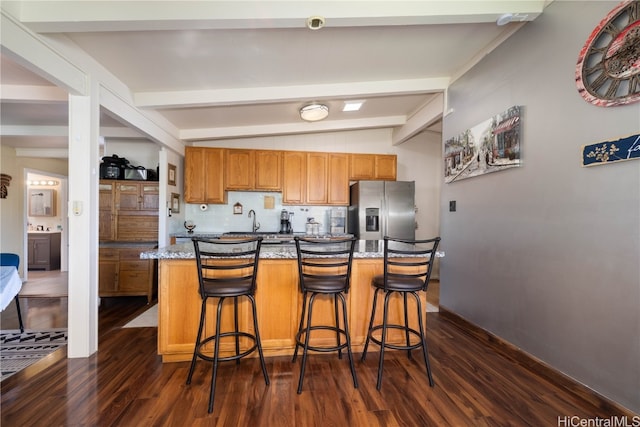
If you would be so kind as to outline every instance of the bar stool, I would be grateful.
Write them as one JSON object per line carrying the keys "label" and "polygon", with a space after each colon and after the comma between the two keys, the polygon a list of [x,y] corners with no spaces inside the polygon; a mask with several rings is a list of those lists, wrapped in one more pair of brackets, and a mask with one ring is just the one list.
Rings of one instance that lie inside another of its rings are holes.
{"label": "bar stool", "polygon": [[[296,361],[299,347],[303,348],[302,359],[297,393],[301,395],[308,351],[327,352],[337,351],[340,359],[342,358],[342,349],[347,349],[354,387],[358,389],[358,384],[353,359],[346,307],[346,301],[344,295],[349,291],[352,260],[356,238],[335,240],[323,239],[311,239],[295,237],[298,265],[300,290],[303,296],[303,303],[299,327],[296,336],[296,345],[292,361]],[[318,296],[330,296],[334,300],[335,325],[312,325],[312,315],[314,302]],[[327,330],[336,332],[336,345],[310,345],[311,333],[316,330]],[[340,327],[338,299],[342,304],[343,325]]]}
{"label": "bar stool", "polygon": [[[422,306],[418,292],[427,290],[440,237],[424,240],[418,240],[396,239],[384,236],[384,273],[373,277],[371,285],[375,288],[370,322],[361,360],[365,360],[370,340],[380,346],[380,356],[376,389],[381,390],[384,355],[385,348],[407,351],[407,355],[411,360],[411,351],[421,347],[425,363],[430,386],[434,386],[428,355],[428,349],[425,334]],[[404,324],[392,324],[388,322],[390,296],[394,293],[399,293],[403,298]],[[417,305],[418,331],[409,325],[407,299],[408,294],[415,298]],[[387,341],[387,329],[397,329],[404,332],[406,344],[395,344]],[[384,307],[382,324],[373,326],[379,292],[384,292]],[[374,336],[374,332],[382,329],[381,338]],[[414,344],[410,343],[413,337]]]}
{"label": "bar stool", "polygon": [[[256,281],[262,237],[252,239],[229,240],[192,238],[196,256],[199,284],[199,292],[202,300],[200,320],[191,364],[186,385],[191,383],[196,361],[199,358],[213,363],[208,413],[212,413],[213,409],[218,362],[235,360],[238,364],[241,358],[258,351],[266,386],[269,382],[259,334],[255,299]],[[251,303],[254,333],[239,331],[238,312],[238,297],[246,297]],[[207,337],[201,337],[205,321],[208,298],[218,298],[217,307],[215,334]],[[226,298],[233,298],[234,316],[234,330],[221,332],[221,324],[223,304]],[[222,338],[233,337],[235,341],[235,354],[223,357],[219,355]],[[240,337],[248,338],[252,344],[249,348],[241,350]],[[213,341],[213,355],[203,347]]]}

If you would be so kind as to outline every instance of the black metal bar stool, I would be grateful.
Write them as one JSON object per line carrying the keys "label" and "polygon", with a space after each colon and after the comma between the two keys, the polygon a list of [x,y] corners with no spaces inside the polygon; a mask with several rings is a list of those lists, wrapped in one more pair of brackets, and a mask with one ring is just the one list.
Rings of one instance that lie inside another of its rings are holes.
{"label": "black metal bar stool", "polygon": [[[192,238],[196,255],[199,283],[199,292],[202,299],[200,321],[192,360],[186,384],[191,383],[196,361],[199,358],[213,363],[208,413],[212,413],[213,409],[218,362],[235,360],[238,364],[241,358],[258,351],[266,385],[270,385],[259,334],[255,299],[256,281],[262,237],[252,239],[230,240]],[[239,331],[238,312],[238,298],[244,296],[251,302],[254,332]],[[210,298],[218,298],[217,307],[215,334],[207,337],[201,337],[206,316],[207,300]],[[234,316],[234,330],[221,332],[221,324],[223,303],[226,298],[233,298]],[[235,354],[223,357],[219,356],[221,340],[231,336],[235,341]],[[240,342],[241,337],[249,339],[253,345],[246,349],[241,349]],[[213,341],[213,355],[203,347]]]}
{"label": "black metal bar stool", "polygon": [[[440,237],[426,240],[412,240],[384,237],[384,274],[373,276],[372,285],[375,289],[371,317],[361,360],[365,360],[370,340],[380,346],[380,354],[377,383],[377,390],[381,389],[384,357],[385,348],[400,350],[406,350],[409,358],[411,358],[411,351],[421,347],[425,363],[430,386],[434,386],[429,360],[423,317],[422,306],[418,292],[427,290]],[[390,295],[397,293],[403,297],[404,319],[404,324],[392,324],[388,323]],[[411,295],[416,299],[419,331],[409,325],[407,295]],[[387,342],[387,335],[388,329],[397,329],[403,331],[405,336],[405,344],[396,344]],[[384,292],[384,307],[382,324],[373,326],[379,292]],[[381,330],[381,337],[374,336],[374,332]],[[415,337],[420,338],[416,343]]]}
{"label": "black metal bar stool", "polygon": [[[308,351],[327,352],[337,351],[340,359],[342,357],[342,349],[347,349],[354,387],[358,389],[358,384],[353,359],[347,315],[346,302],[344,295],[349,292],[351,268],[356,238],[335,240],[323,239],[311,239],[295,237],[298,263],[300,289],[303,295],[303,303],[299,327],[296,336],[296,345],[292,361],[296,361],[299,347],[303,348],[302,359],[297,393],[301,395]],[[333,297],[335,321],[335,325],[311,325],[314,302],[317,297],[324,295]],[[310,345],[311,333],[316,330],[327,330],[336,332],[336,345]],[[338,300],[342,305],[343,325],[340,326]]]}

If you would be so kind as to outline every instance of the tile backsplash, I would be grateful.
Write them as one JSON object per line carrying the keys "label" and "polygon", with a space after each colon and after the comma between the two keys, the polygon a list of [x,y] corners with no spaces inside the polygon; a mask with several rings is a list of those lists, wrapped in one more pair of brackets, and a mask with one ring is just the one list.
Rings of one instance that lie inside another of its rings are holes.
{"label": "tile backsplash", "polygon": [[[328,233],[330,229],[329,222],[331,209],[340,209],[346,213],[347,207],[313,206],[302,206],[282,205],[282,194],[270,192],[231,192],[227,193],[227,205],[211,204],[207,205],[191,204],[185,204],[185,220],[192,220],[196,225],[195,232],[225,232],[248,231],[252,230],[253,217],[248,216],[249,210],[254,210],[256,214],[256,220],[260,225],[259,232],[272,232],[277,233],[280,229],[280,215],[282,208],[294,213],[291,221],[294,233],[304,233],[307,218],[311,217],[321,224],[320,233]],[[242,207],[242,214],[234,214],[234,206],[238,202]],[[273,198],[272,208],[268,198]]]}

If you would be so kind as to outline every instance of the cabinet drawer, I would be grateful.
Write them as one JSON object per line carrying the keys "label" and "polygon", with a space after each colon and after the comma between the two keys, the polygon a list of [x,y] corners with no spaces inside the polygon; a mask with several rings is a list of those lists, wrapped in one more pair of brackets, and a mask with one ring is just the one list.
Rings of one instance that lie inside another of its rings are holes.
{"label": "cabinet drawer", "polygon": [[149,275],[148,271],[123,271],[121,270],[119,274],[118,283],[119,291],[124,292],[129,292],[138,291],[144,294],[144,293],[148,292],[150,284],[149,283]]}
{"label": "cabinet drawer", "polygon": [[102,261],[118,261],[119,257],[118,250],[116,249],[101,249],[103,248],[99,249],[99,260]]}
{"label": "cabinet drawer", "polygon": [[136,261],[130,260],[120,260],[120,272],[127,271],[148,271],[149,267],[149,260],[140,260]]}

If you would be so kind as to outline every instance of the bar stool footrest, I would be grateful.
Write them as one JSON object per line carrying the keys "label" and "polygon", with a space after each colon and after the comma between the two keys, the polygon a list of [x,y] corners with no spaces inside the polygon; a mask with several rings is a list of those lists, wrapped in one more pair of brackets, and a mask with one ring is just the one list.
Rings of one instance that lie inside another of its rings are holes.
{"label": "bar stool footrest", "polygon": [[[405,326],[396,324],[386,325],[386,329],[392,329],[401,330],[408,333],[412,336],[420,339],[418,343],[407,345],[402,345],[390,343],[389,342],[385,343],[384,347],[393,349],[398,350],[412,350],[423,347],[423,345],[420,332],[414,329],[405,327]],[[370,340],[376,344],[382,347],[382,340],[375,337],[373,335],[374,332],[383,328],[383,325],[379,325],[372,327],[368,334]]]}
{"label": "bar stool footrest", "polygon": [[305,344],[301,337],[309,331],[318,330],[328,330],[339,333],[345,338],[345,342],[339,345],[327,347],[325,346],[314,346],[310,345],[306,348],[309,350],[320,352],[331,352],[341,350],[347,348],[348,344],[346,340],[347,336],[345,330],[338,328],[334,326],[316,325],[304,329],[300,331],[296,334],[296,340],[297,346],[304,348]]}
{"label": "bar stool footrest", "polygon": [[[253,346],[239,354],[223,357],[219,356],[217,360],[221,362],[226,361],[230,361],[240,359],[256,351],[258,347],[256,337],[250,333],[244,332],[226,332],[220,334],[219,338],[228,337],[245,337],[251,339],[253,342]],[[196,350],[196,355],[200,358],[207,361],[212,362],[214,361],[214,357],[204,353],[202,349],[205,345],[215,340],[216,336],[215,335],[206,338],[199,344]]]}

